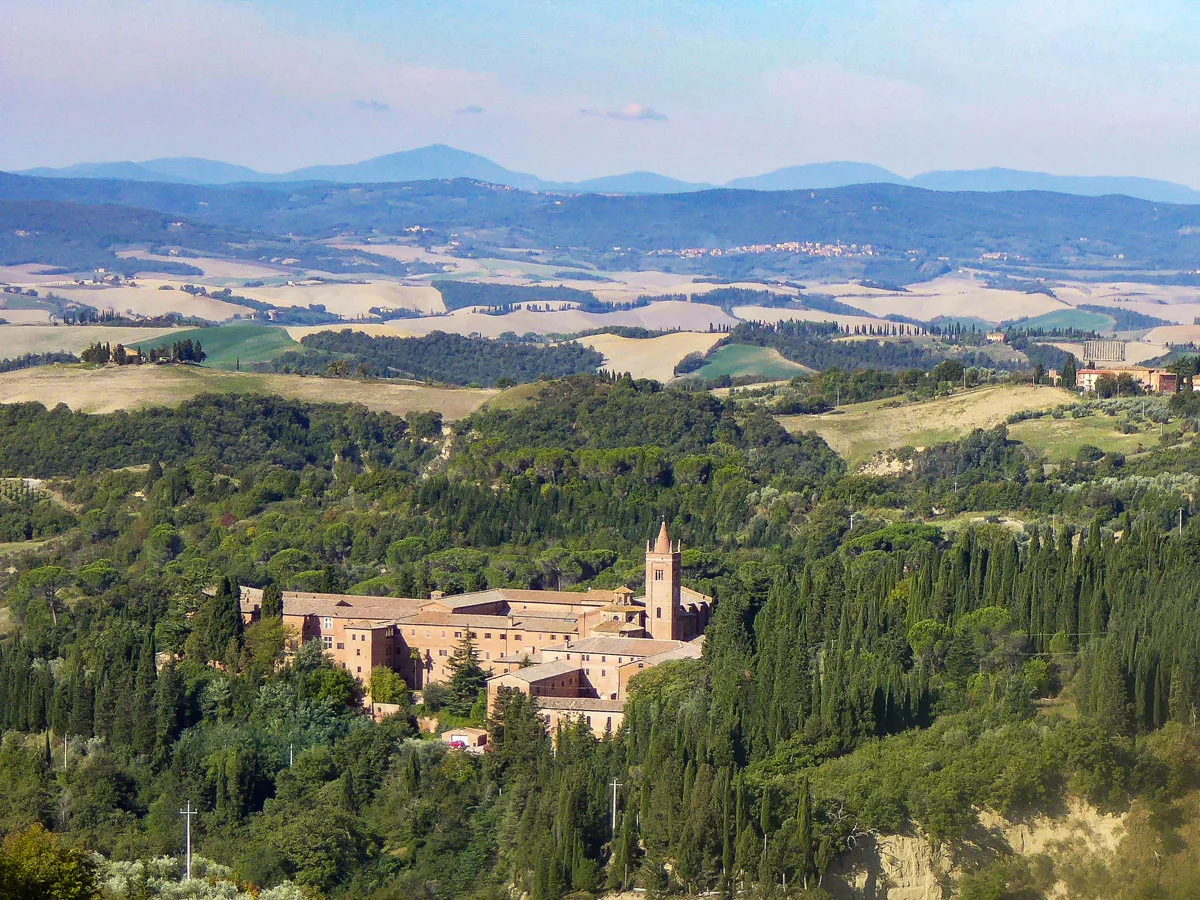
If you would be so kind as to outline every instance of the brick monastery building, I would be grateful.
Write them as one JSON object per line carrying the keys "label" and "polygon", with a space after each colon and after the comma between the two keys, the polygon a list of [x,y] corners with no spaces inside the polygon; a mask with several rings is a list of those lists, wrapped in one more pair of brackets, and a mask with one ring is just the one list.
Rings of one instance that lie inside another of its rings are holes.
{"label": "brick monastery building", "polygon": [[[481,667],[491,675],[488,682],[489,708],[501,687],[512,687],[536,698],[551,729],[564,719],[583,718],[597,734],[620,726],[628,681],[637,672],[666,660],[699,657],[703,633],[711,617],[712,598],[681,585],[681,548],[670,541],[665,521],[653,546],[647,542],[645,594],[639,597],[627,587],[581,592],[499,588],[467,594],[416,599],[284,591],[283,620],[302,641],[321,640],[332,659],[362,682],[376,665],[395,669],[414,690],[449,678],[448,662],[467,631],[474,642]],[[249,622],[259,617],[262,591],[243,587],[241,598],[243,617]]]}

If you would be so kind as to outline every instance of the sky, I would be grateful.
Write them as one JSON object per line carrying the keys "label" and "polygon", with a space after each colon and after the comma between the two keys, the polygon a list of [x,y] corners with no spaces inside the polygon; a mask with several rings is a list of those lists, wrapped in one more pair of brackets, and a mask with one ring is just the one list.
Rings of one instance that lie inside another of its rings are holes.
{"label": "sky", "polygon": [[276,172],[313,164],[343,163],[440,142],[481,154],[513,170],[565,181],[643,169],[710,184],[802,163],[845,160],[875,163],[907,176],[927,170],[997,166],[1070,174],[1140,175],[1200,186],[1200,4],[1192,0],[1089,0],[724,0],[591,0],[587,2],[358,0],[0,0],[0,169],[173,156],[200,156]]}

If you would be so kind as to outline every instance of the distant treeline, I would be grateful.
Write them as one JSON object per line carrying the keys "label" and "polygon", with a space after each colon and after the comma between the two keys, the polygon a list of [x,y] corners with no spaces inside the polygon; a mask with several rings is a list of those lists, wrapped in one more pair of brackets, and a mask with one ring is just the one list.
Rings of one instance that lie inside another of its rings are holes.
{"label": "distant treeline", "polygon": [[592,292],[562,286],[516,285],[446,280],[438,280],[431,283],[439,292],[447,309],[452,310],[470,307],[487,307],[509,313],[524,304],[534,304],[573,303],[585,312],[606,313],[619,309],[628,309],[647,305],[651,299],[640,297],[630,302],[614,304],[601,302]]}
{"label": "distant treeline", "polygon": [[1000,365],[984,354],[968,350],[962,351],[907,340],[877,341],[870,340],[836,341],[829,339],[840,331],[836,324],[786,321],[771,325],[746,323],[736,326],[720,344],[744,344],[775,349],[785,358],[817,370],[869,368],[892,372],[907,369],[927,370],[943,360],[953,357],[964,365],[990,368]]}
{"label": "distant treeline", "polygon": [[79,362],[79,358],[70,353],[54,351],[45,353],[31,353],[9,358],[0,358],[0,373],[53,364],[66,364]]}
{"label": "distant treeline", "polygon": [[417,338],[375,337],[347,329],[339,332],[320,332],[302,338],[303,350],[287,352],[261,367],[276,371],[335,376],[398,377],[460,385],[502,386],[595,371],[603,364],[603,354],[574,342],[542,345],[516,340],[472,338],[440,332]]}
{"label": "distant treeline", "polygon": [[1114,306],[1104,306],[1088,304],[1080,304],[1077,309],[1100,314],[1110,317],[1114,320],[1114,330],[1121,331],[1144,329],[1176,324],[1171,321],[1139,312],[1135,310]]}

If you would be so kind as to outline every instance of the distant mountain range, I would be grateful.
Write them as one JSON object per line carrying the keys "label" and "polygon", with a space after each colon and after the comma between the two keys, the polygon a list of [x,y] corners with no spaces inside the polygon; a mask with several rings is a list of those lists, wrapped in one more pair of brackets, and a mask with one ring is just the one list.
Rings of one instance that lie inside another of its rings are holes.
{"label": "distant mountain range", "polygon": [[[293,184],[297,182],[382,183],[467,178],[529,190],[624,194],[670,194],[712,189],[718,185],[682,181],[650,172],[634,172],[575,182],[552,182],[534,175],[512,171],[482,156],[440,144],[394,153],[352,164],[313,166],[274,175],[223,162],[189,157],[162,158],[140,162],[82,163],[62,168],[34,168],[19,174],[43,177],[105,179],[207,185],[247,183],[268,184]],[[999,168],[927,172],[908,179],[875,165],[851,162],[831,162],[787,167],[769,173],[731,180],[723,187],[758,191],[820,189],[877,183],[896,184],[942,191],[995,192],[1037,190],[1086,196],[1123,195],[1163,203],[1200,204],[1200,191],[1171,182],[1139,177],[1093,176],[1066,176]]]}

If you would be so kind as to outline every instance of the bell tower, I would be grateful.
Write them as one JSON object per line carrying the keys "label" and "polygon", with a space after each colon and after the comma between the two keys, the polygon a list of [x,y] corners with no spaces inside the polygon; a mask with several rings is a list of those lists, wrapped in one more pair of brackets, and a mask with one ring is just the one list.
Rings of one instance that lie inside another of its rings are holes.
{"label": "bell tower", "polygon": [[645,595],[647,628],[653,639],[660,640],[680,639],[679,620],[681,588],[681,553],[678,544],[672,545],[669,539],[667,525],[664,519],[653,547],[647,542],[646,559],[646,586]]}

